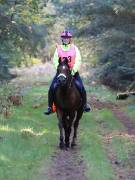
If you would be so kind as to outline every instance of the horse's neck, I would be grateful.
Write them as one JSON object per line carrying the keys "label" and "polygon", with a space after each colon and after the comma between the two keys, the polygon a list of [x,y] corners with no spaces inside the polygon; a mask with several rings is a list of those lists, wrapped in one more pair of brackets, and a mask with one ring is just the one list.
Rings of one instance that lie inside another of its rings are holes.
{"label": "horse's neck", "polygon": [[60,87],[58,88],[60,92],[61,96],[65,98],[66,96],[68,99],[69,94],[73,94],[73,91],[75,94],[77,90],[78,91],[74,83],[73,82],[69,84],[67,85],[69,86]]}
{"label": "horse's neck", "polygon": [[80,94],[74,85],[72,86],[67,88],[65,87],[58,87],[57,91],[56,92],[56,103],[58,107],[66,109],[71,109],[71,110],[79,108],[77,107],[80,106],[81,102],[81,99]]}
{"label": "horse's neck", "polygon": [[73,77],[70,77],[69,81],[68,82],[68,87],[71,88],[72,87],[74,83],[73,82]]}
{"label": "horse's neck", "polygon": [[70,91],[68,90],[72,90],[70,89],[74,86],[73,79],[71,78],[67,81],[69,82],[65,85],[67,86],[60,87],[61,89],[64,93]]}
{"label": "horse's neck", "polygon": [[62,94],[67,94],[65,93],[69,91],[69,86],[62,86],[64,87],[59,87],[60,90]]}

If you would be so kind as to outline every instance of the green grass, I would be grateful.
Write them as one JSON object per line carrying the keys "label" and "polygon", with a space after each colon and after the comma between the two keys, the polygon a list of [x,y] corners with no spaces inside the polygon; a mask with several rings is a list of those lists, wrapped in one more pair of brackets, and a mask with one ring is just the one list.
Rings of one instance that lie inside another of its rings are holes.
{"label": "green grass", "polygon": [[129,104],[125,110],[132,119],[133,120],[135,121],[135,104],[131,104],[130,106]]}
{"label": "green grass", "polygon": [[108,88],[103,85],[94,84],[96,85],[89,84],[91,85],[87,86],[89,85],[85,85],[86,89],[90,96],[96,96],[100,101],[104,102],[108,101],[110,102],[114,102],[115,104],[116,100],[116,92],[112,91]]}
{"label": "green grass", "polygon": [[[1,118],[0,125],[0,138],[1,136],[0,143],[0,180],[25,180],[32,179],[33,173],[37,176],[35,172],[37,168],[41,166],[42,161],[48,161],[50,156],[53,152],[58,142],[58,129],[56,128],[57,124],[56,118],[53,114],[51,117],[46,117],[42,114],[46,105],[44,104],[42,107],[34,109],[32,106],[38,96],[45,95],[42,97],[47,98],[47,89],[37,87],[32,89],[24,98],[22,106],[15,108],[14,113],[9,119],[5,119]],[[46,99],[43,100],[46,101]]]}
{"label": "green grass", "polygon": [[135,169],[134,167],[135,161],[134,157],[135,141],[132,139],[131,139],[125,135],[125,136],[118,137],[118,136],[112,138],[112,145],[113,149],[115,152],[115,158],[116,158],[120,168],[123,169],[123,176],[125,176],[127,180],[128,179],[134,179],[134,173]]}
{"label": "green grass", "polygon": [[119,161],[123,164],[126,165],[127,168],[130,168],[130,165],[134,165],[132,163],[132,161],[130,161],[131,156],[130,158],[130,156],[134,153],[135,145],[134,141],[132,139],[128,139],[130,138],[125,136],[121,137],[116,137],[118,136],[112,138],[112,143],[113,147],[115,150],[118,160]]}
{"label": "green grass", "polygon": [[81,145],[81,152],[87,164],[87,175],[88,179],[97,180],[115,180],[116,178],[111,164],[109,160],[108,159],[103,140],[102,134],[105,133],[112,133],[112,132],[124,129],[123,125],[115,118],[111,112],[106,109],[102,109],[104,110],[92,112],[91,114],[84,115],[83,120],[82,118],[80,127],[81,125],[80,137],[79,137]]}
{"label": "green grass", "polygon": [[[88,134],[86,130],[85,129],[85,133],[82,133],[80,136],[81,143],[82,145],[81,152],[86,162],[87,166],[86,177],[87,175],[88,179],[98,180],[102,180],[115,179],[114,173],[110,163],[109,164],[109,159],[108,161],[107,156],[105,151],[103,148],[102,139],[97,134],[96,136],[96,132],[90,133]],[[89,138],[89,142],[88,140]],[[81,137],[82,136],[84,137]]]}
{"label": "green grass", "polygon": [[[115,136],[115,134],[119,134],[121,131],[125,132],[126,130],[122,123],[116,118],[110,110],[106,109],[101,109],[103,110],[93,112],[89,115],[84,115],[84,117],[82,121],[81,122],[81,131],[79,139],[80,139],[81,147],[81,152],[87,164],[87,174],[88,179],[97,180],[115,180],[117,179],[115,169],[113,169],[112,165],[108,157],[107,153],[110,153],[105,149],[110,148],[114,155],[117,161],[120,162],[122,167],[124,171],[125,176],[129,177],[128,176],[129,171],[134,167],[134,160],[131,159],[134,154],[135,142],[127,137],[125,136]],[[108,135],[112,136],[112,139],[109,144],[104,142],[104,137],[106,136]]]}
{"label": "green grass", "polygon": [[115,117],[111,110],[107,109],[103,109],[97,112],[99,113],[96,113],[95,118],[96,122],[100,125],[100,128],[99,128],[101,132],[101,133],[105,134],[110,133],[112,133],[116,131],[125,130],[125,128],[123,124]]}

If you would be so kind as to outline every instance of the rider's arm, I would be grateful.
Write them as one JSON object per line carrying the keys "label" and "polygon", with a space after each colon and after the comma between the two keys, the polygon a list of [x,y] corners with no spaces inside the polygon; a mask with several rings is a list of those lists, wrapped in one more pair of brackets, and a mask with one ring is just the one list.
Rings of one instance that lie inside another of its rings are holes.
{"label": "rider's arm", "polygon": [[59,62],[58,61],[59,59],[57,50],[56,48],[53,58],[53,62],[56,69],[57,69]]}
{"label": "rider's arm", "polygon": [[74,74],[78,71],[82,62],[81,59],[81,57],[79,49],[75,46],[76,54],[75,63],[73,69]]}

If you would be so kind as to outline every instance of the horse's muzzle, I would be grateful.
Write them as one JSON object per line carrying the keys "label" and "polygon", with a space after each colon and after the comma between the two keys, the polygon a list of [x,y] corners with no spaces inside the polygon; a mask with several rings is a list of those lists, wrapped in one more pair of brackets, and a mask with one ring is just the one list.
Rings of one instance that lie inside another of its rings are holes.
{"label": "horse's muzzle", "polygon": [[57,81],[59,85],[65,85],[67,81],[67,80],[66,76],[62,74],[63,75],[59,75],[57,78]]}

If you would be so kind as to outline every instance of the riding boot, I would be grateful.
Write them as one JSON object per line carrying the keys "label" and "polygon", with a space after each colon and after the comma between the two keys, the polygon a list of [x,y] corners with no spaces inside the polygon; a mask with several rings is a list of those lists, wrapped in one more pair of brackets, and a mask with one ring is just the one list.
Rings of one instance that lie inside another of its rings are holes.
{"label": "riding boot", "polygon": [[54,97],[55,91],[57,87],[57,75],[56,73],[55,77],[54,77],[49,89],[48,96],[48,107],[47,111],[44,112],[45,115],[51,115],[49,114],[53,113],[53,109],[52,105],[53,107]]}
{"label": "riding boot", "polygon": [[89,106],[87,103],[87,97],[85,89],[83,87],[82,94],[83,108],[84,112],[90,112],[91,110],[90,104]]}
{"label": "riding boot", "polygon": [[48,98],[48,107],[47,111],[44,112],[45,115],[51,115],[49,114],[53,113],[52,107],[53,103],[53,93],[51,88],[49,89]]}
{"label": "riding boot", "polygon": [[86,91],[84,87],[83,83],[80,76],[78,72],[77,72],[74,77],[75,77],[75,84],[79,91],[82,97],[83,108],[84,112],[89,112],[91,109],[89,105],[87,104],[87,100]]}

